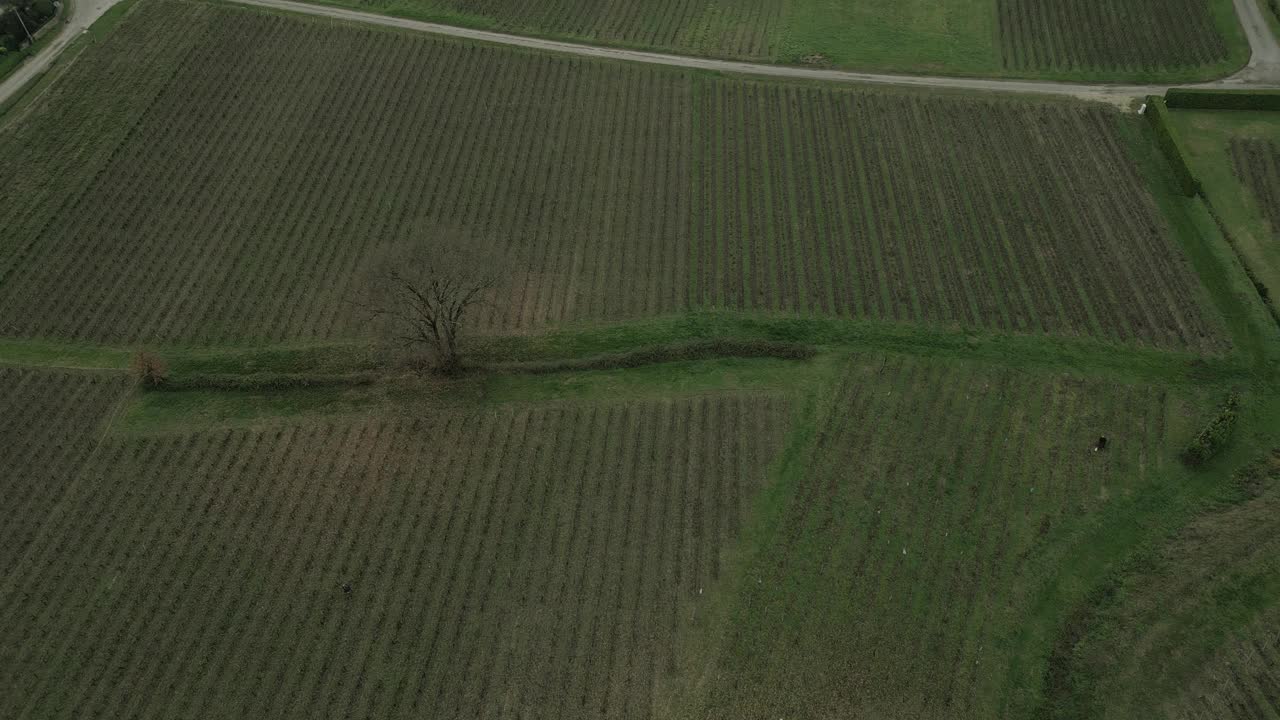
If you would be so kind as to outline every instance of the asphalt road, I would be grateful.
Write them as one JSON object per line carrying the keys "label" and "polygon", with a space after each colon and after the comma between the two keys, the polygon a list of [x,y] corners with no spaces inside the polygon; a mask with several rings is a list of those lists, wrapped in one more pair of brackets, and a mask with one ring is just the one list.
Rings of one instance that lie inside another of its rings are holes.
{"label": "asphalt road", "polygon": [[[296,13],[546,51],[582,56],[752,75],[837,82],[1065,96],[1126,106],[1134,99],[1151,94],[1163,94],[1170,85],[1112,85],[1023,80],[881,74],[732,61],[596,46],[452,26],[289,0],[229,0],[236,3]],[[1280,87],[1280,46],[1271,32],[1256,0],[1233,0],[1253,51],[1249,65],[1234,76],[1194,87]],[[71,40],[119,0],[73,0],[75,6],[59,36],[0,85],[0,103],[4,102],[24,84],[44,71]]]}

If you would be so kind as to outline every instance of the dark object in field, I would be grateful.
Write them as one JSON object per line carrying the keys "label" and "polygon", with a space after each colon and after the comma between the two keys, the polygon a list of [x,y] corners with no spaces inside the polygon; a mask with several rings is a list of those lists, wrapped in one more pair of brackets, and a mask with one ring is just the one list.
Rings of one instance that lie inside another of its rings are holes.
{"label": "dark object in field", "polygon": [[349,595],[352,591],[352,585],[348,582],[344,582],[341,586],[344,593]]}
{"label": "dark object in field", "polygon": [[1108,446],[1108,438],[1105,436],[1100,436],[1095,446],[1094,450],[1099,451],[1106,450]]}

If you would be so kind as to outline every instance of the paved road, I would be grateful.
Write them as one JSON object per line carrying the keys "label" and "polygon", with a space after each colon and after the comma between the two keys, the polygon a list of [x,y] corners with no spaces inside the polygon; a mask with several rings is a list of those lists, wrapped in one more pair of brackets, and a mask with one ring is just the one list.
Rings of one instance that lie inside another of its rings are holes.
{"label": "paved road", "polygon": [[57,34],[33,57],[29,58],[0,83],[0,104],[5,102],[28,82],[43,73],[70,43],[120,0],[70,0],[63,16],[56,21],[62,26],[56,29]]}
{"label": "paved road", "polygon": [[[237,3],[285,11],[500,44],[583,56],[753,75],[853,83],[1066,96],[1127,105],[1135,98],[1164,92],[1169,85],[1109,85],[1019,80],[881,74],[730,61],[596,46],[452,26],[288,0],[230,0]],[[1245,69],[1230,78],[1198,86],[1205,87],[1280,86],[1280,49],[1256,0],[1234,0],[1252,48],[1251,62]],[[27,80],[41,73],[73,38],[119,0],[75,0],[74,12],[57,38],[0,85],[1,104]]]}

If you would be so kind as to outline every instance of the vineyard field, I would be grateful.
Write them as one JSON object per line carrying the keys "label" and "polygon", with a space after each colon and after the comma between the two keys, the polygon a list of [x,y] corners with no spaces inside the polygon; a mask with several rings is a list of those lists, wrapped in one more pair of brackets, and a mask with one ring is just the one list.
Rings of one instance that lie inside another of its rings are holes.
{"label": "vineyard field", "polygon": [[538,0],[534,2],[515,2],[511,0],[357,0],[346,4],[362,9],[376,9],[405,15],[440,19],[520,33],[552,35],[604,43],[656,48],[716,56],[753,59],[769,58],[776,54],[784,3],[777,0],[741,0],[731,3],[719,3],[712,0],[681,0],[593,2],[589,0]]}
{"label": "vineyard field", "polygon": [[1237,495],[1208,508],[1120,576],[1111,592],[1100,593],[1079,621],[1074,641],[1060,651],[1064,681],[1053,703],[1055,718],[1088,717],[1111,720],[1218,718],[1224,720],[1276,718],[1280,709],[1280,604],[1280,452],[1275,448],[1227,481]]}
{"label": "vineyard field", "polygon": [[346,339],[360,334],[367,323],[353,301],[369,288],[377,265],[407,248],[443,243],[482,245],[523,259],[477,323],[483,333],[531,332],[566,323],[615,321],[714,309],[895,321],[978,331],[1066,335],[1180,350],[1219,352],[1227,345],[1220,323],[1138,166],[1140,122],[1101,106],[774,83],[538,54],[180,0],[143,0],[110,38],[85,52],[79,67],[0,129],[0,172],[30,178],[22,187],[0,187],[0,212],[11,224],[0,244],[0,336],[113,343],[209,344]]}
{"label": "vineyard field", "polygon": [[1170,720],[1197,720],[1201,718],[1215,718],[1219,720],[1248,720],[1280,718],[1280,612],[1271,612],[1248,628],[1219,651],[1192,685],[1177,699],[1166,704],[1163,715]]}
{"label": "vineyard field", "polygon": [[97,430],[125,394],[127,383],[119,374],[33,370],[0,366],[0,509],[6,520],[0,524],[0,578],[6,578],[34,540],[92,452],[101,432]]}
{"label": "vineyard field", "polygon": [[671,399],[491,406],[418,415],[285,419],[256,427],[108,434],[61,514],[33,546],[0,592],[0,686],[0,716],[49,718],[292,717],[650,717],[655,684],[673,670],[675,639],[716,591],[725,553],[738,533],[788,428],[789,404],[783,395],[722,393]]}
{"label": "vineyard field", "polygon": [[[1177,466],[1176,449],[1197,414],[1213,403],[1204,393],[952,364],[870,358],[850,365],[805,456],[793,471],[789,496],[736,593],[706,695],[691,704],[684,718],[795,717],[1033,717],[1032,709],[1007,684],[1006,664],[1016,637],[1026,627],[1041,581],[1054,575],[1069,552],[1061,542],[1076,527]],[[1106,450],[1094,451],[1100,435],[1109,439]]]}
{"label": "vineyard field", "polygon": [[[1272,112],[1171,109],[1153,125],[1135,94],[1233,70],[1249,46],[1230,0],[311,0],[318,5],[210,0],[113,0],[89,29],[50,36],[58,54],[0,108],[0,636],[0,720],[347,719],[509,720],[1208,720],[1280,719],[1280,126]],[[916,74],[894,78],[663,58],[442,28],[333,6],[509,32],[707,56]],[[1259,63],[1215,86],[1251,84],[1268,69]]]}
{"label": "vineyard field", "polygon": [[1273,112],[1232,111],[1226,112],[1178,109],[1170,113],[1173,125],[1210,203],[1230,233],[1232,244],[1249,270],[1254,283],[1263,289],[1274,313],[1280,293],[1280,172],[1280,126]]}
{"label": "vineyard field", "polygon": [[689,54],[749,60],[829,65],[856,69],[961,74],[1009,74],[1091,78],[1211,77],[1216,70],[1223,74],[1247,60],[1246,46],[1228,0],[1113,0],[1104,3],[1079,0],[745,0],[725,4],[704,0],[614,0],[605,3],[580,0],[337,0],[354,8],[504,31]]}
{"label": "vineyard field", "polygon": [[1280,147],[1269,141],[1254,139],[1237,138],[1232,140],[1230,150],[1234,170],[1238,179],[1250,192],[1255,203],[1270,224],[1274,236],[1280,239]]}
{"label": "vineyard field", "polygon": [[[999,27],[1002,61],[1006,67],[1015,69],[1106,70],[1155,71],[1220,64],[1230,60],[1231,51],[1212,5],[1204,0],[1124,0],[1101,3],[1090,0],[998,0]],[[1227,22],[1234,22],[1234,16],[1226,15]]]}

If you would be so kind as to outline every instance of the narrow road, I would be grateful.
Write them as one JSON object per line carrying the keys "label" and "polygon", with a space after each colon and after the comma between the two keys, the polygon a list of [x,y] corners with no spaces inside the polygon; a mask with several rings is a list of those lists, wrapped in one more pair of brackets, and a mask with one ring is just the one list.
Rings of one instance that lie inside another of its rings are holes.
{"label": "narrow road", "polygon": [[[452,26],[289,0],[230,0],[236,3],[330,18],[398,28],[519,47],[591,57],[763,76],[853,83],[1066,96],[1127,106],[1133,99],[1166,92],[1170,85],[1110,85],[1024,80],[881,74],[732,61],[589,45]],[[1196,87],[1280,86],[1280,48],[1255,0],[1233,0],[1252,48],[1252,58],[1248,67],[1230,78],[1203,84]]]}
{"label": "narrow road", "polygon": [[57,34],[34,56],[27,59],[0,83],[0,104],[6,102],[28,82],[34,79],[44,72],[70,43],[120,0],[69,0],[62,16],[54,21],[62,26],[55,29]]}
{"label": "narrow road", "polygon": [[1167,86],[1121,85],[1096,85],[1019,80],[880,74],[723,60],[582,44],[418,21],[336,7],[315,5],[291,0],[230,0],[236,3],[329,18],[397,28],[505,45],[581,56],[760,76],[916,87],[934,87],[984,91],[1060,95],[1127,105],[1135,97],[1162,93]]}
{"label": "narrow road", "polygon": [[1264,15],[1267,11],[1259,5],[1260,0],[1234,0],[1236,12],[1243,26],[1251,48],[1251,58],[1246,68],[1230,78],[1223,81],[1224,84],[1280,84],[1280,46]]}
{"label": "narrow road", "polygon": [[[590,57],[751,75],[837,82],[1065,96],[1126,106],[1134,99],[1152,94],[1163,94],[1169,85],[1110,85],[1024,80],[883,74],[731,61],[589,45],[425,22],[342,8],[309,4],[292,0],[228,0],[235,3],[326,18],[390,27],[510,46]],[[1233,0],[1253,51],[1249,65],[1234,76],[1194,87],[1280,86],[1280,49],[1256,0]],[[4,102],[26,82],[45,70],[70,41],[119,0],[75,0],[74,11],[57,38],[0,84],[0,103]]]}

